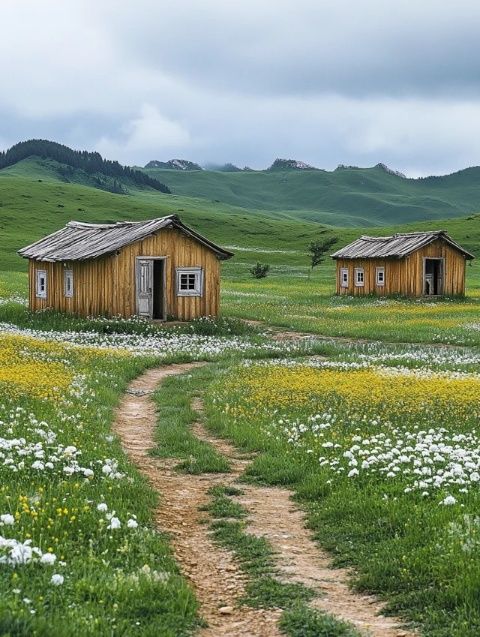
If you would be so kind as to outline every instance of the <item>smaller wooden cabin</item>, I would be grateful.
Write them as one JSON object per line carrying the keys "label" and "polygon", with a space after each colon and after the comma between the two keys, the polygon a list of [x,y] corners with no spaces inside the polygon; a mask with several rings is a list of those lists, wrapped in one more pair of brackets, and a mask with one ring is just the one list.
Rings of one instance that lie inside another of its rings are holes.
{"label": "smaller wooden cabin", "polygon": [[215,316],[219,314],[220,280],[220,261],[232,257],[232,253],[218,246],[182,223],[178,216],[171,215],[147,221],[95,224],[72,221],[58,231],[20,250],[18,254],[29,259],[29,308],[35,311],[49,308],[82,316],[115,316],[130,317],[135,315],[162,320],[169,318],[184,320],[205,316]]}
{"label": "smaller wooden cabin", "polygon": [[465,295],[465,271],[466,261],[475,257],[457,243],[444,231],[398,233],[392,236],[377,237],[363,236],[331,255],[336,261],[336,294],[361,295],[371,294],[386,295],[403,295],[412,297],[450,295]]}

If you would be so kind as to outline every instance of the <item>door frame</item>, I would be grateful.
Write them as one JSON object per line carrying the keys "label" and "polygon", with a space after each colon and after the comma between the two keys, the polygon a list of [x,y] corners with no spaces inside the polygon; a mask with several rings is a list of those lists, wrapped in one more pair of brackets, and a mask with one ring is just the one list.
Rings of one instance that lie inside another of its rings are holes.
{"label": "door frame", "polygon": [[[445,291],[445,257],[423,257],[423,268],[422,291],[422,296],[443,296]],[[426,275],[426,260],[437,261],[441,261],[441,278],[442,286],[441,292],[436,294],[426,295],[425,291]]]}
{"label": "door frame", "polygon": [[[156,320],[166,321],[167,315],[166,280],[166,264],[168,257],[166,256],[137,256],[135,259],[135,275],[134,279],[135,283],[135,301],[136,313],[138,316],[138,297],[137,293],[138,283],[138,262],[147,260],[154,261],[163,261],[163,276],[162,287],[163,291],[162,314],[162,318]],[[152,296],[150,306],[150,319],[153,319],[154,303],[153,297],[155,290],[155,282],[154,269],[152,266]]]}

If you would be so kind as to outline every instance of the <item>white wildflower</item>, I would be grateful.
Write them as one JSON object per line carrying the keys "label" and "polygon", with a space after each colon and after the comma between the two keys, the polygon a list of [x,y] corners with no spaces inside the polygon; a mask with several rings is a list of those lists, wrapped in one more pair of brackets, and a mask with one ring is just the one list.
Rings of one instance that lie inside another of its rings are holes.
{"label": "white wildflower", "polygon": [[56,586],[59,586],[63,584],[64,582],[64,576],[60,574],[53,574],[51,578],[51,583]]}
{"label": "white wildflower", "polygon": [[121,523],[118,517],[112,517],[108,526],[106,527],[109,529],[117,529],[121,527]]}
{"label": "white wildflower", "polygon": [[13,515],[9,514],[4,514],[0,515],[0,525],[13,525],[15,521],[15,519]]}
{"label": "white wildflower", "polygon": [[56,555],[52,553],[44,553],[40,559],[40,563],[47,565],[53,565],[56,561]]}

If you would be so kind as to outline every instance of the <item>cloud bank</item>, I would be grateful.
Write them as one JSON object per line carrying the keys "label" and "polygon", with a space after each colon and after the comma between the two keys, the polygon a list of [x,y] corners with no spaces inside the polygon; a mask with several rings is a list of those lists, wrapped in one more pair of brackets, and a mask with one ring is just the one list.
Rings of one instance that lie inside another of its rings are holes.
{"label": "cloud bank", "polygon": [[470,1],[400,0],[392,4],[373,0],[325,2],[321,0],[244,0],[240,3],[211,0],[171,3],[154,1],[72,0],[65,4],[54,0],[2,0],[0,23],[1,89],[0,96],[0,146],[4,148],[20,140],[33,137],[50,138],[77,148],[96,149],[106,156],[131,165],[180,156],[201,163],[229,161],[258,168],[268,165],[276,157],[293,157],[330,170],[340,163],[370,166],[381,161],[410,175],[440,174],[480,163],[480,4]]}

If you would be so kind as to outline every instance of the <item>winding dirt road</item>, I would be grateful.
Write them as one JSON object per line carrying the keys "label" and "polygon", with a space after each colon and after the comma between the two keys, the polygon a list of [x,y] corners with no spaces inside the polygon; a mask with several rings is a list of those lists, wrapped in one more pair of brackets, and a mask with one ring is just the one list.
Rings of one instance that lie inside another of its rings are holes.
{"label": "winding dirt road", "polygon": [[[201,606],[201,614],[208,626],[199,631],[199,637],[276,637],[280,635],[277,623],[281,610],[259,610],[240,605],[239,601],[244,592],[245,578],[230,553],[214,544],[199,508],[209,502],[208,490],[213,486],[234,484],[251,461],[245,458],[240,451],[224,440],[212,436],[199,421],[192,426],[193,434],[214,446],[230,462],[231,472],[227,474],[186,475],[173,469],[179,460],[156,459],[148,454],[155,445],[154,436],[157,414],[151,394],[167,376],[185,373],[200,365],[196,362],[150,369],[131,383],[118,408],[114,428],[130,458],[160,494],[161,500],[155,514],[158,528],[170,534],[175,558],[194,589]],[[414,633],[403,629],[400,620],[382,615],[382,605],[373,597],[359,594],[349,590],[349,570],[332,568],[330,557],[315,544],[305,526],[304,513],[292,502],[290,490],[242,484],[243,493],[237,500],[248,510],[247,531],[267,538],[277,553],[280,576],[286,581],[302,582],[319,593],[311,605],[355,625],[367,637],[413,637]],[[199,413],[202,409],[202,402],[196,398],[192,405]]]}

